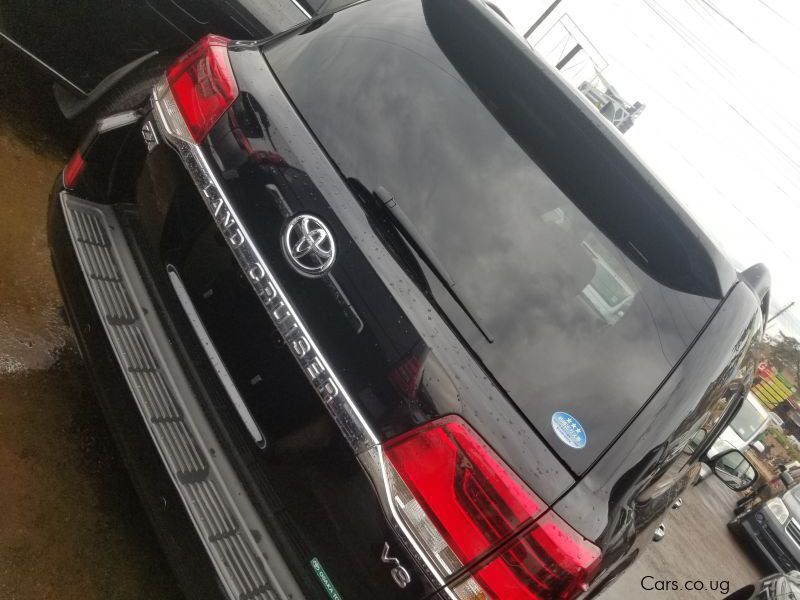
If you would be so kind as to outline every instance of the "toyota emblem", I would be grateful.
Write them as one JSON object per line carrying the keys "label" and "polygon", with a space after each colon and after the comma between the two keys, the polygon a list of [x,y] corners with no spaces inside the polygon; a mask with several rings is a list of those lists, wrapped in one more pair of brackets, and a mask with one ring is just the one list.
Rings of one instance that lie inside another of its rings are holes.
{"label": "toyota emblem", "polygon": [[317,217],[307,214],[301,214],[292,218],[285,227],[283,238],[283,251],[288,261],[293,268],[303,275],[310,276],[321,276],[331,267],[336,257],[336,247],[331,233],[327,226]]}

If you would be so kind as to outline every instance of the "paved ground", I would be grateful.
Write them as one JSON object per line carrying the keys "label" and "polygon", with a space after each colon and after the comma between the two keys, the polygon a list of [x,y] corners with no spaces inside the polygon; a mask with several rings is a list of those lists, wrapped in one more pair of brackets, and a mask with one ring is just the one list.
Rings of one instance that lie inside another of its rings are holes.
{"label": "paved ground", "polygon": [[[636,598],[701,600],[725,597],[722,591],[727,589],[731,592],[765,575],[759,569],[727,530],[726,523],[730,520],[736,496],[714,477],[685,493],[683,506],[677,510],[670,511],[666,525],[667,535],[660,543],[650,545],[640,558],[601,598],[607,600]],[[679,591],[658,591],[656,584],[657,581],[676,581]],[[700,587],[693,582],[702,583],[702,591],[685,589],[687,581],[692,588]]]}
{"label": "paved ground", "polygon": [[[50,268],[45,235],[45,201],[52,182],[74,142],[58,116],[46,82],[15,66],[16,56],[0,49],[0,205],[0,472],[0,599],[168,599],[180,597],[138,503],[82,374],[80,360],[59,317],[60,300]],[[650,576],[656,580],[730,582],[731,590],[760,576],[731,539],[725,527],[734,496],[714,480],[694,489],[683,508],[672,515],[666,539],[651,549],[603,598],[720,598],[720,592],[645,592],[641,586],[642,577]]]}
{"label": "paved ground", "polygon": [[180,599],[171,574],[165,568],[156,542],[138,502],[82,375],[80,360],[59,315],[60,300],[50,266],[45,233],[46,198],[73,142],[57,113],[48,84],[25,69],[16,68],[17,56],[0,48],[0,228],[0,478],[0,598],[4,600]]}

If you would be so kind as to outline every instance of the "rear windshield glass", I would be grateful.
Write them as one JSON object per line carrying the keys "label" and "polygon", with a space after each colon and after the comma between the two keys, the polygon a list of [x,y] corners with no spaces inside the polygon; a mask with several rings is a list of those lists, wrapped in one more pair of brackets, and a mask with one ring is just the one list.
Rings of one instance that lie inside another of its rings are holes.
{"label": "rear windshield glass", "polygon": [[[584,144],[573,144],[580,132],[561,130],[558,122],[541,116],[554,109],[522,86],[499,57],[490,75],[472,71],[477,60],[487,60],[474,34],[459,46],[460,37],[445,27],[437,30],[436,2],[400,1],[368,2],[333,15],[330,19],[267,49],[267,58],[286,91],[342,173],[372,191],[380,185],[391,192],[456,283],[456,287],[496,341],[488,343],[444,292],[437,295],[440,305],[490,371],[533,424],[578,472],[590,464],[647,400],[705,323],[716,302],[697,275],[704,260],[688,258],[679,223],[631,189],[631,176]],[[567,443],[554,427],[553,414],[565,411],[583,425],[587,444]],[[554,165],[553,156],[564,156],[566,135],[570,140],[569,157]],[[506,100],[525,110],[504,109]],[[585,119],[584,128],[599,126]],[[491,96],[482,92],[491,83]]]}

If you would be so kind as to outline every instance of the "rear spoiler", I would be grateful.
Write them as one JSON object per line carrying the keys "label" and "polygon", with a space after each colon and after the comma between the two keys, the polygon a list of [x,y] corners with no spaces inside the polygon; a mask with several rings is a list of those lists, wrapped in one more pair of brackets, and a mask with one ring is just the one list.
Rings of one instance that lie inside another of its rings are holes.
{"label": "rear spoiler", "polygon": [[768,319],[770,299],[771,279],[771,275],[768,268],[762,263],[758,263],[738,273],[739,280],[745,282],[759,298],[760,304],[765,326]]}

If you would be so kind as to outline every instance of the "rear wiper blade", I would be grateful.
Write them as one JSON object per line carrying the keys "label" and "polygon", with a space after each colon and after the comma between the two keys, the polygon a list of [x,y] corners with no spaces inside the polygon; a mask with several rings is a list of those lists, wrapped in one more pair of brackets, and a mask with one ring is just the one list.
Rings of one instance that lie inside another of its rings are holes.
{"label": "rear wiper blade", "polygon": [[450,295],[488,342],[492,344],[494,340],[468,303],[455,289],[456,283],[424,240],[412,222],[391,194],[384,188],[379,186],[372,192],[380,206],[391,219],[395,228],[426,264],[433,274],[443,285]]}

